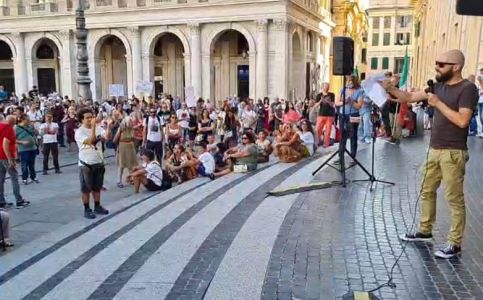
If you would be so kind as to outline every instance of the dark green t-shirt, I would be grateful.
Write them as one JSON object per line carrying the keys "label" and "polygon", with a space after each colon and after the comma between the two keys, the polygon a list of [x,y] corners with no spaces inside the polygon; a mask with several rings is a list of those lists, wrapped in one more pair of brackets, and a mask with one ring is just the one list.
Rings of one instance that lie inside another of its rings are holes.
{"label": "dark green t-shirt", "polygon": [[[448,119],[437,109],[435,109],[434,114],[433,127],[431,133],[431,147],[435,149],[446,149],[467,150],[468,127],[464,128],[460,128]],[[465,79],[458,83],[453,85],[449,85],[442,83],[436,83],[434,86],[434,93],[450,108],[455,111],[457,111],[461,108],[475,109],[477,105],[479,96],[476,85]]]}
{"label": "dark green t-shirt", "polygon": [[20,152],[36,150],[36,140],[33,128],[31,126],[27,127],[24,127],[18,124],[15,128],[16,136],[16,140],[29,141],[28,145],[21,144],[17,144],[18,150]]}

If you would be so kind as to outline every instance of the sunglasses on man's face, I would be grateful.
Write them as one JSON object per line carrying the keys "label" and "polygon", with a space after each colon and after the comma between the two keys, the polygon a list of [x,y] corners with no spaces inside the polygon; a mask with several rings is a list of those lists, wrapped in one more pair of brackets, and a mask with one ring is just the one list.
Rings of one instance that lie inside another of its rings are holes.
{"label": "sunglasses on man's face", "polygon": [[444,68],[446,65],[450,65],[451,66],[456,65],[456,63],[444,62],[442,62],[436,61],[435,64],[437,66],[440,68]]}
{"label": "sunglasses on man's face", "polygon": [[243,140],[248,139],[247,137],[242,137]]}
{"label": "sunglasses on man's face", "polygon": [[155,111],[150,111],[150,114],[155,114]]}

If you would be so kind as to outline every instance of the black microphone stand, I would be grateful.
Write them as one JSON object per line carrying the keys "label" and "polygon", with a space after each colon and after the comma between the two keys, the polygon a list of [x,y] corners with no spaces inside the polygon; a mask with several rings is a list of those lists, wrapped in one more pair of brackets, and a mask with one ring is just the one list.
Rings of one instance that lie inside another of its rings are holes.
{"label": "black microphone stand", "polygon": [[372,103],[371,112],[371,121],[373,129],[372,136],[372,140],[371,161],[371,174],[369,174],[369,178],[367,179],[354,180],[351,182],[370,182],[370,190],[372,193],[374,184],[376,182],[387,184],[390,185],[395,185],[395,183],[393,182],[386,181],[377,179],[374,174],[375,158],[375,144],[377,136],[377,131],[376,124],[378,117],[377,106],[373,104]]}

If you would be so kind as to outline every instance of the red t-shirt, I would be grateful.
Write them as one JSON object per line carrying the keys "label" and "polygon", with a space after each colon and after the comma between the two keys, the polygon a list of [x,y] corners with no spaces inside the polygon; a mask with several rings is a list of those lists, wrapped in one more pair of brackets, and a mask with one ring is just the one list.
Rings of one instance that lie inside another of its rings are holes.
{"label": "red t-shirt", "polygon": [[15,159],[17,155],[16,144],[16,136],[13,127],[12,127],[8,124],[4,123],[0,123],[0,160],[7,160],[7,157],[4,150],[3,146],[3,142],[4,138],[8,139],[10,142],[9,148],[11,154]]}

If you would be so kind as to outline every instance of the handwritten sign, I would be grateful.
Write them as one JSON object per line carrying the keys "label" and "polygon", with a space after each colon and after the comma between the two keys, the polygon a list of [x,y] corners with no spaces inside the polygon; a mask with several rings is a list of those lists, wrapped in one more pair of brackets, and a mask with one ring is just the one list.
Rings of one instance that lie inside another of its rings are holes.
{"label": "handwritten sign", "polygon": [[141,81],[137,81],[135,91],[136,95],[143,95],[148,96],[146,95],[151,95],[154,86],[153,82],[149,81],[139,80]]}
{"label": "handwritten sign", "polygon": [[185,95],[186,103],[188,107],[196,107],[196,98],[194,88],[193,86],[186,86],[185,89]]}
{"label": "handwritten sign", "polygon": [[109,87],[109,95],[112,96],[116,97],[125,96],[124,91],[124,85],[120,84],[110,84]]}

